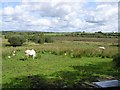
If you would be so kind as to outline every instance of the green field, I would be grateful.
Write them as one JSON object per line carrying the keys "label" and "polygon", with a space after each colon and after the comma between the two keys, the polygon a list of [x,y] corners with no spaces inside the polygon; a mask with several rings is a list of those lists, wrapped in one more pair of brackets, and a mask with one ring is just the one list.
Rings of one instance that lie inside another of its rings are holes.
{"label": "green field", "polygon": [[[47,54],[41,54],[41,58],[39,59],[31,60],[33,59],[23,61],[18,59],[22,57],[18,55],[18,57],[14,59],[4,60],[3,63],[3,87],[18,87],[22,86],[20,84],[24,85],[21,87],[28,87],[30,86],[26,86],[30,83],[29,80],[27,82],[23,82],[24,80],[21,81],[21,78],[25,77],[25,79],[29,79],[26,77],[35,75],[42,76],[40,75],[44,76],[49,79],[52,78],[56,79],[60,79],[64,80],[67,84],[73,84],[79,81],[81,81],[82,82],[84,80],[91,82],[89,81],[95,81],[97,78],[109,76],[113,76],[117,78],[119,78],[118,74],[120,74],[116,69],[113,69],[112,63],[112,59],[106,58],[103,59],[94,57],[88,58],[84,57],[75,59],[69,57],[63,56],[58,56],[46,53]],[[24,83],[26,84],[21,84]],[[18,81],[17,79],[18,77]]]}
{"label": "green field", "polygon": [[[17,88],[21,87],[25,88],[24,87],[28,88],[32,87],[65,87],[63,86],[70,87],[87,87],[82,85],[82,83],[86,82],[90,82],[90,83],[97,80],[97,79],[109,77],[111,76],[117,78],[115,79],[120,79],[120,71],[114,67],[112,60],[113,60],[113,56],[118,53],[117,39],[116,38],[112,39],[107,38],[102,39],[96,38],[84,38],[75,40],[76,38],[71,37],[71,40],[70,38],[62,37],[63,38],[53,37],[55,38],[55,42],[51,43],[38,44],[31,42],[25,42],[23,46],[16,47],[6,46],[4,45],[8,44],[7,39],[3,39],[2,56],[3,57],[2,62],[2,82],[3,88],[12,88],[16,87]],[[26,48],[31,49],[35,49],[37,53],[37,58],[34,60],[30,58],[26,60],[24,58],[24,52]],[[13,50],[16,50],[16,56],[11,56],[13,57],[9,58],[8,57]],[[106,49],[103,51],[98,50],[99,45],[100,46],[104,46]],[[64,54],[66,53],[67,55]]]}

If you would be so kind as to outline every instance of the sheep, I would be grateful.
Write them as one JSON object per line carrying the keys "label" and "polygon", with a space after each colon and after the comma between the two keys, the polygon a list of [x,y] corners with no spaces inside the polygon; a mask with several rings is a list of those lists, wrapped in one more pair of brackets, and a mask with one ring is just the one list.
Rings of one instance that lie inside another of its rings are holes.
{"label": "sheep", "polygon": [[36,53],[34,49],[30,50],[26,50],[25,52],[25,56],[26,54],[27,58],[30,56],[34,57],[32,58],[35,59],[36,55]]}
{"label": "sheep", "polygon": [[16,55],[16,51],[13,51],[12,54],[12,56],[15,56]]}
{"label": "sheep", "polygon": [[8,58],[11,58],[11,56],[8,56]]}
{"label": "sheep", "polygon": [[11,57],[16,55],[16,51],[14,51],[16,50],[12,51],[10,55],[9,54],[8,58],[12,58]]}
{"label": "sheep", "polygon": [[67,54],[68,53],[63,54],[66,56]]}
{"label": "sheep", "polygon": [[105,50],[105,47],[98,47],[100,48],[98,49]]}
{"label": "sheep", "polygon": [[99,49],[99,50],[102,54],[105,49],[105,47],[100,46]]}

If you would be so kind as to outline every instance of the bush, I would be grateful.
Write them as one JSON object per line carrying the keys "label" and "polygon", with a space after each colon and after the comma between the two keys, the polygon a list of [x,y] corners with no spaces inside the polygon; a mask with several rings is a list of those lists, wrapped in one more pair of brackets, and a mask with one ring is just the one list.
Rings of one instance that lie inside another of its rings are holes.
{"label": "bush", "polygon": [[52,43],[53,41],[54,40],[50,37],[45,37],[45,42],[48,43]]}
{"label": "bush", "polygon": [[12,47],[20,46],[26,41],[25,37],[24,37],[21,35],[15,35],[13,36],[12,36],[8,38],[8,43],[9,41],[10,45],[14,46]]}
{"label": "bush", "polygon": [[43,44],[45,42],[45,38],[44,37],[40,37],[38,40],[38,43]]}
{"label": "bush", "polygon": [[9,32],[5,34],[4,37],[6,39],[10,38],[11,36],[16,35],[14,33],[10,32]]}
{"label": "bush", "polygon": [[53,41],[54,40],[50,37],[45,37],[43,33],[39,34],[37,36],[37,34],[29,38],[29,40],[33,41],[33,42],[42,44],[46,42],[47,43],[52,43]]}
{"label": "bush", "polygon": [[44,35],[40,34],[42,35],[34,35],[31,40],[32,41],[36,43],[40,43],[41,44],[45,42],[45,38]]}
{"label": "bush", "polygon": [[118,54],[117,54],[113,57],[113,61],[115,65],[115,66],[120,68],[120,53]]}

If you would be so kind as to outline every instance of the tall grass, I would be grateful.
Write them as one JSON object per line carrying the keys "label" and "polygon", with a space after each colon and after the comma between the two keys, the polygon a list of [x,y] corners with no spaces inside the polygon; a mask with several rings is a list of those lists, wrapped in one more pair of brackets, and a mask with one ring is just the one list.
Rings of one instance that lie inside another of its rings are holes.
{"label": "tall grass", "polygon": [[70,57],[77,58],[84,56],[89,57],[93,57],[98,56],[96,57],[101,57],[105,58],[103,57],[111,58],[116,54],[118,53],[118,47],[116,47],[108,45],[105,46],[103,42],[103,47],[104,45],[106,49],[103,51],[99,50],[99,43],[95,44],[97,43],[90,43],[88,44],[87,42],[87,45],[85,41],[85,43],[75,42],[68,42],[64,41],[66,42],[58,42],[46,44],[40,44],[30,45],[26,45],[19,47],[3,47],[2,52],[2,56],[3,58],[9,55],[10,55],[10,53],[14,50],[19,51],[23,51],[24,53],[25,49],[32,49],[32,48],[36,50],[36,52],[40,52],[43,53],[47,52],[51,53],[55,55],[65,55]]}

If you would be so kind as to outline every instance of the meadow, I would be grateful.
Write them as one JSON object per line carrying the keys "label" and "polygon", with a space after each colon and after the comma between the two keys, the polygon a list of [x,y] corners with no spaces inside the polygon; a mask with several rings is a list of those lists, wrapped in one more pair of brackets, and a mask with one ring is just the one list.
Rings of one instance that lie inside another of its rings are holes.
{"label": "meadow", "polygon": [[[14,47],[5,45],[8,44],[7,39],[2,38],[2,84],[3,88],[42,88],[46,87],[51,88],[55,87],[58,88],[76,88],[74,87],[84,88],[89,87],[83,83],[87,82],[91,83],[92,82],[102,78],[111,77],[111,76],[117,79],[120,79],[120,73],[119,69],[115,68],[113,64],[113,56],[117,54],[118,52],[118,39],[116,38],[89,38],[79,37],[61,36],[57,36],[53,35],[54,41],[53,43],[36,44],[36,43],[30,41],[23,44],[23,46]],[[31,58],[30,58],[26,60],[24,58],[24,52],[26,48],[28,49],[32,49],[32,48],[37,52],[37,56],[35,60]],[[16,50],[16,56],[11,56],[13,57],[9,58],[8,57],[13,50]],[[106,48],[103,52],[97,48],[100,46],[104,46]]]}

